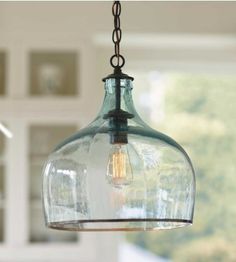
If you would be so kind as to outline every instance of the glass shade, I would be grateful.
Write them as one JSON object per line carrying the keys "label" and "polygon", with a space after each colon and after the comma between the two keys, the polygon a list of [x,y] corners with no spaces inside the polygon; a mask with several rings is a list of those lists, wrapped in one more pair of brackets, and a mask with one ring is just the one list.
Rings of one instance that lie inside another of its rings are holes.
{"label": "glass shade", "polygon": [[94,121],[85,128],[59,145],[50,155],[44,168],[43,175],[43,201],[46,224],[50,228],[67,230],[90,231],[105,231],[114,230],[123,231],[171,229],[188,225],[192,223],[194,206],[195,190],[195,177],[193,168],[190,160],[183,148],[172,139],[165,135],[154,130],[142,121],[134,109],[132,98],[132,81],[128,78],[120,79],[120,101],[121,109],[133,115],[133,118],[127,119],[127,143],[111,144],[109,120],[103,117],[115,108],[117,81],[112,77],[105,80],[105,98],[102,108]]}

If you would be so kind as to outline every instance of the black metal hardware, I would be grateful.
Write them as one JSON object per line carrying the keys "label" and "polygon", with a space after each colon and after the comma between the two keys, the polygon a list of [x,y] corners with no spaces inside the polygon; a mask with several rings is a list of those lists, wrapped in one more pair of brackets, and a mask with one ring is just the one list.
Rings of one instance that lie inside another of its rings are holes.
{"label": "black metal hardware", "polygon": [[[120,53],[120,44],[122,36],[122,31],[120,27],[121,25],[120,21],[121,7],[120,1],[114,1],[112,8],[112,13],[114,17],[114,29],[112,33],[112,40],[114,44],[114,50],[115,54],[110,58],[110,63],[113,68],[117,68],[121,69],[124,65],[125,64],[125,60],[123,56]],[[116,64],[115,61],[115,57],[116,59]]]}
{"label": "black metal hardware", "polygon": [[114,73],[111,74],[106,77],[105,76],[102,80],[105,82],[108,79],[128,79],[133,81],[134,79],[134,78],[128,75],[123,73],[121,70],[122,69],[116,68],[114,69]]}
{"label": "black metal hardware", "polygon": [[[122,34],[121,28],[120,27],[120,23],[121,5],[119,1],[114,1],[112,8],[112,12],[114,17],[114,29],[112,35],[112,40],[115,46],[114,47],[115,53],[110,59],[110,64],[114,69],[114,73],[104,78],[103,77],[103,81],[110,79],[115,79],[115,108],[103,116],[104,119],[108,119],[109,123],[109,127],[110,141],[111,144],[128,144],[128,119],[133,119],[134,115],[128,112],[121,109],[121,79],[128,79],[133,80],[133,78],[121,72],[121,68],[125,65],[125,61],[124,57],[120,53],[120,45]],[[115,62],[115,57],[116,59],[116,65]]]}
{"label": "black metal hardware", "polygon": [[130,119],[134,117],[134,115],[128,112],[121,109],[121,95],[120,91],[121,91],[120,83],[121,79],[117,78],[115,79],[116,83],[115,91],[116,93],[116,100],[115,109],[108,112],[108,114],[105,114],[103,118],[105,119],[109,119],[109,125],[110,143],[113,144],[127,144],[128,142],[127,133],[128,135],[128,119]]}

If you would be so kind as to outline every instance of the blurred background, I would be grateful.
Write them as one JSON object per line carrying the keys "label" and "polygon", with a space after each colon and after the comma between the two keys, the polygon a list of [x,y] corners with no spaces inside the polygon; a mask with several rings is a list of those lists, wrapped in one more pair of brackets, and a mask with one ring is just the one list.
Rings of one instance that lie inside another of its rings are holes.
{"label": "blurred background", "polygon": [[101,105],[104,93],[101,78],[112,72],[109,62],[110,56],[114,53],[111,38],[113,23],[111,11],[112,2],[0,2],[0,208],[0,262],[26,262],[31,261],[46,262],[64,261],[71,262],[126,262],[136,260],[136,262],[185,261],[197,262],[236,261],[236,176],[236,16],[236,2],[122,2],[121,26],[123,31],[121,50],[127,61],[123,71],[135,77],[133,95],[137,110],[142,117],[154,128],[171,136],[184,146],[192,159],[196,170],[197,184],[197,191],[194,223],[192,227],[170,231],[143,233],[81,233],[54,231],[45,228],[41,204],[41,171],[44,160],[57,143],[89,123],[96,115]]}

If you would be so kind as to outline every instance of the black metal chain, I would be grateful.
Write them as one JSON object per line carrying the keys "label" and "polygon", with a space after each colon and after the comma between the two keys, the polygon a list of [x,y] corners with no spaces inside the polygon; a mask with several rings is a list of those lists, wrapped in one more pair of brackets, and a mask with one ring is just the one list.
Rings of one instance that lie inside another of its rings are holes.
{"label": "black metal chain", "polygon": [[121,6],[120,1],[114,1],[112,8],[112,13],[114,17],[114,29],[112,35],[112,40],[114,44],[114,50],[115,54],[110,58],[110,63],[113,68],[121,69],[124,65],[125,64],[125,60],[123,56],[120,53],[120,44],[122,36],[122,32],[120,26],[121,25],[120,22]]}

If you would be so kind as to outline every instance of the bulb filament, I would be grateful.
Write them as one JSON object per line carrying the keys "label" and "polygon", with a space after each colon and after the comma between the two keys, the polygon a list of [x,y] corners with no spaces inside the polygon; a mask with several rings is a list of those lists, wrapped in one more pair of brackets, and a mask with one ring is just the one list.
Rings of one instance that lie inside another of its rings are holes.
{"label": "bulb filament", "polygon": [[115,186],[120,186],[129,184],[132,180],[132,170],[128,152],[127,147],[126,145],[115,145],[113,146],[112,147],[112,151],[109,157],[109,160],[107,170],[107,178],[109,182],[110,183]]}

